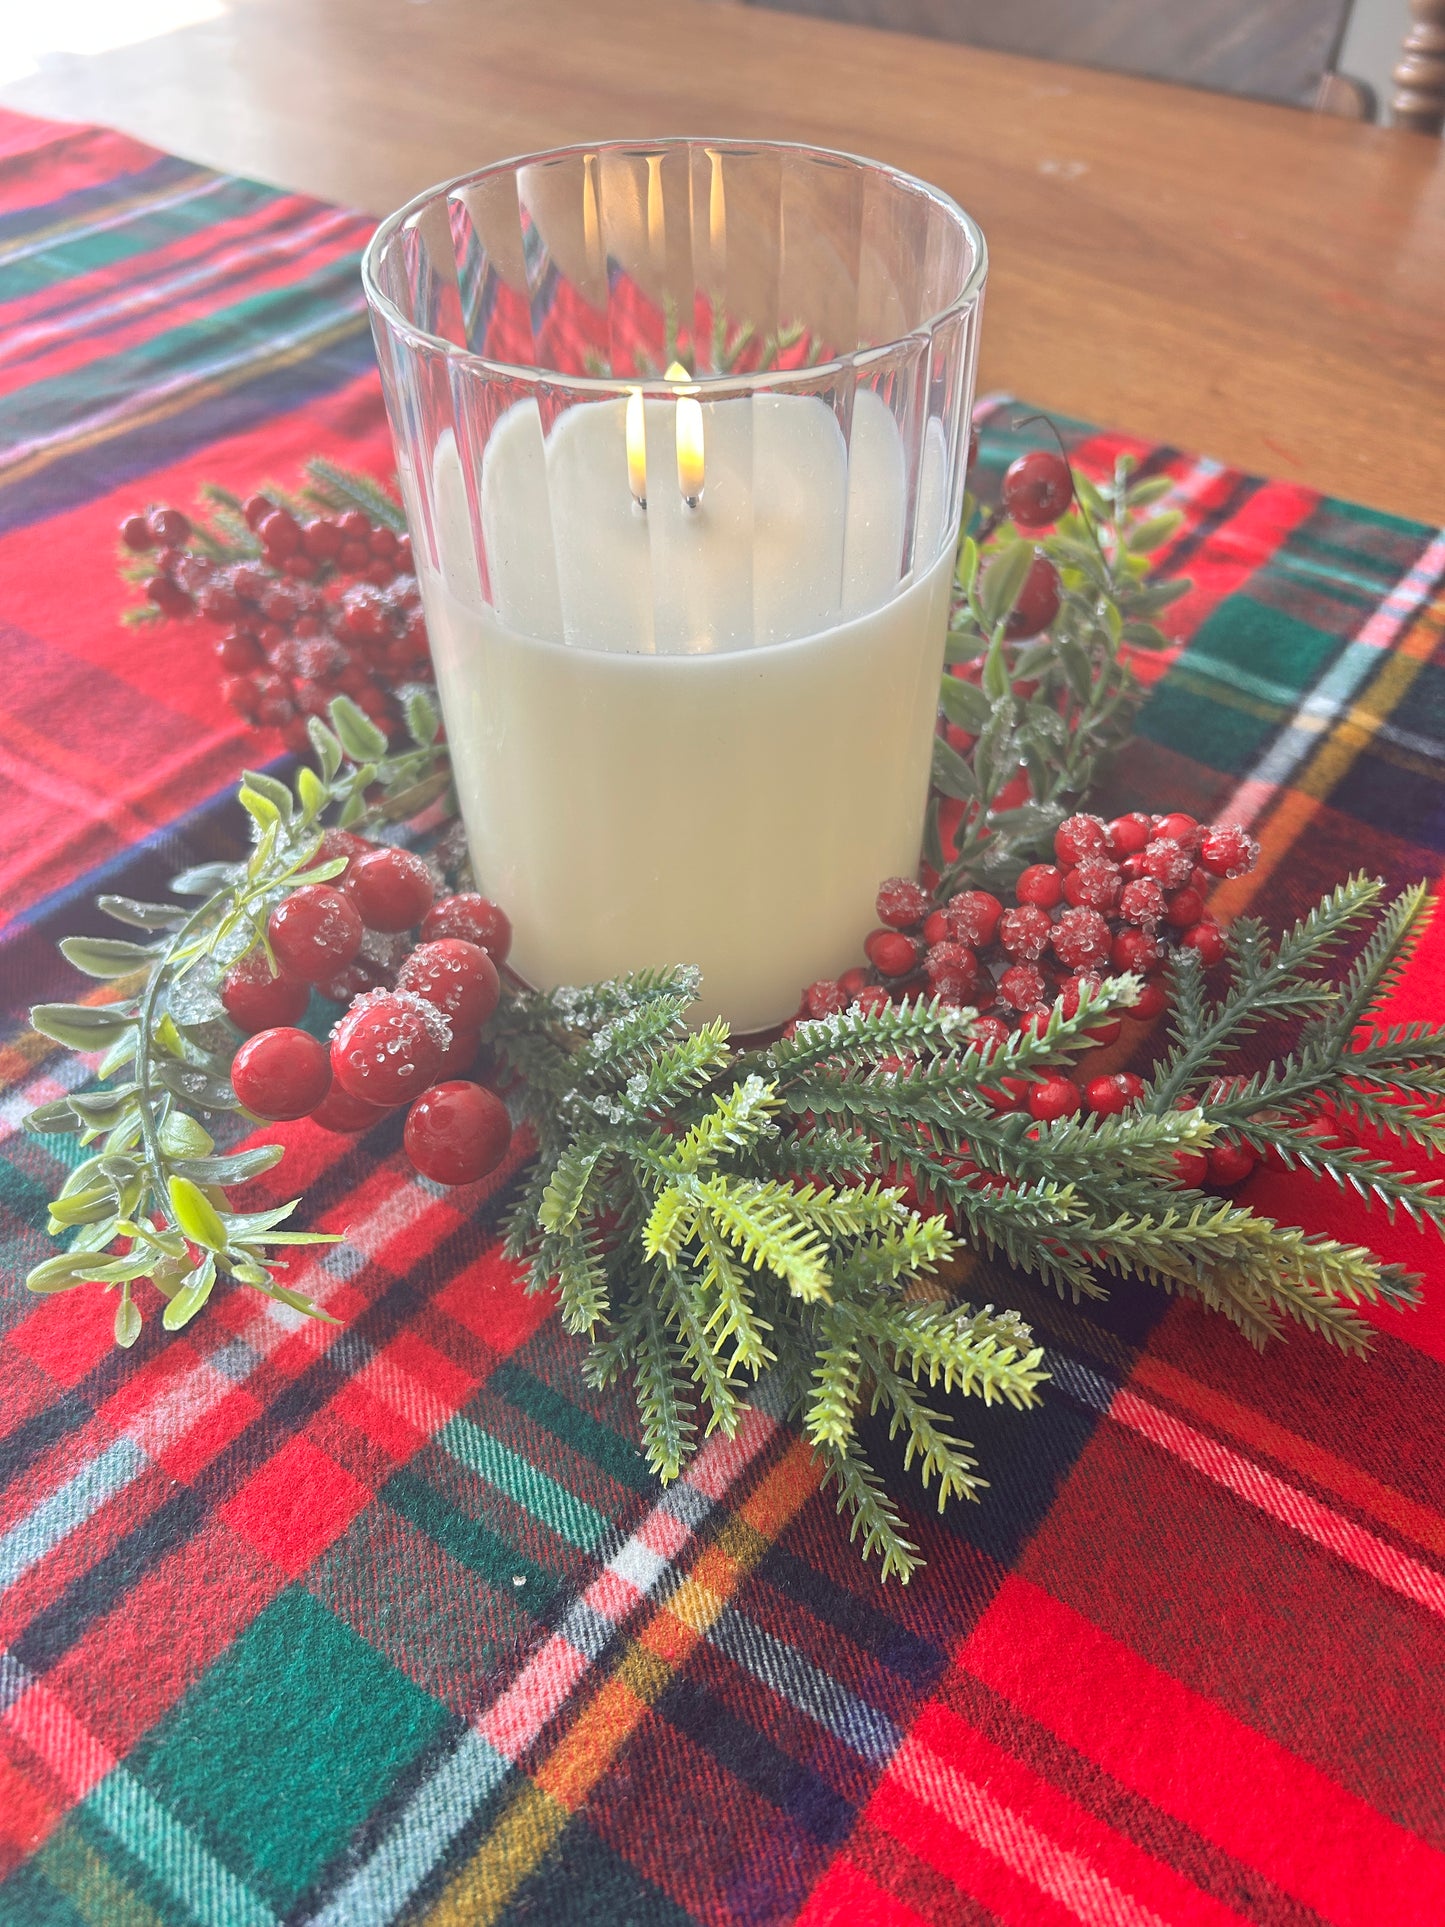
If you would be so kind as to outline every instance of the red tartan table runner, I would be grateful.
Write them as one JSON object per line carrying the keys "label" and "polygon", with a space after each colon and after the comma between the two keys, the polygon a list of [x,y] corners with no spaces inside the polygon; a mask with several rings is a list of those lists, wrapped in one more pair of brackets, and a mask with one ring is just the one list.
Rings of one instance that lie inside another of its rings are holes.
{"label": "red tartan table runner", "polygon": [[[113,528],[138,503],[191,501],[203,478],[246,490],[320,452],[385,476],[391,458],[356,270],[370,221],[163,156],[115,134],[0,115],[0,1238],[0,1921],[27,1927],[416,1923],[887,1923],[1445,1921],[1445,1263],[1409,1226],[1388,1227],[1300,1177],[1257,1176],[1245,1195],[1305,1224],[1363,1236],[1434,1280],[1422,1312],[1376,1312],[1377,1356],[1361,1366],[1300,1332],[1261,1359],[1223,1322],[1129,1286],[1088,1317],[975,1264],[970,1296],[1018,1301],[1046,1346],[1053,1381],[1037,1414],[959,1409],[993,1486],[940,1519],[896,1481],[929,1567],[905,1590],[862,1566],[801,1442],[763,1406],[665,1492],[645,1472],[628,1397],[585,1390],[578,1347],[495,1256],[490,1229],[504,1186],[445,1193],[412,1174],[391,1121],[357,1144],[296,1123],[271,1198],[306,1190],[309,1223],[348,1234],[297,1281],[345,1322],[318,1327],[236,1286],[176,1338],[151,1316],[133,1352],[114,1352],[102,1293],[34,1301],[18,1280],[47,1249],[44,1207],[74,1141],[21,1135],[19,1117],[85,1072],[23,1031],[24,1005],[77,991],[54,938],[104,925],[89,905],[100,887],[154,897],[179,867],[238,845],[227,789],[244,762],[280,754],[225,712],[204,637],[119,628]],[[1445,535],[1164,449],[1066,424],[1075,460],[1102,470],[1124,446],[1172,482],[1185,522],[1165,566],[1194,578],[1110,806],[1166,804],[1249,822],[1265,843],[1261,869],[1220,892],[1281,921],[1354,868],[1400,883],[1439,872],[1445,840]],[[1439,1016],[1445,933],[1438,919],[1397,994],[1393,1016]],[[992,476],[1019,445],[1003,406],[986,419],[981,462]]]}

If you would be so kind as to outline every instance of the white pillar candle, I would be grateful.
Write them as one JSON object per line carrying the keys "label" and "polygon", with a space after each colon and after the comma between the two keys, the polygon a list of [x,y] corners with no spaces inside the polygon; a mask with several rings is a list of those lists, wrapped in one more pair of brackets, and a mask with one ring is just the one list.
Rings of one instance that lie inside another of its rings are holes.
{"label": "white pillar candle", "polygon": [[449,433],[438,442],[432,481],[440,569],[420,563],[431,640],[463,816],[479,883],[512,917],[515,968],[537,986],[585,982],[643,967],[695,962],[703,972],[701,1011],[747,1032],[791,1016],[804,984],[858,962],[881,878],[912,873],[918,860],[951,579],[941,437],[926,435],[914,550],[927,566],[899,582],[907,494],[902,442],[888,407],[869,390],[856,393],[848,443],[824,401],[767,393],[704,405],[704,486],[696,509],[684,503],[674,453],[677,403],[646,402],[647,509],[630,493],[623,400],[570,407],[544,439],[534,405],[519,404],[493,428],[479,480],[485,575],[479,567],[460,455]]}

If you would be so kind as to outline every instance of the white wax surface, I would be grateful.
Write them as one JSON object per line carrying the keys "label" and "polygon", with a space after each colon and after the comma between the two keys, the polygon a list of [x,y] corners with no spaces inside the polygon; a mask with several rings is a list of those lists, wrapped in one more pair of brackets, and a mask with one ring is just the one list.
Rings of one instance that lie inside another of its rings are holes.
{"label": "white wax surface", "polygon": [[[648,510],[629,497],[621,402],[572,408],[544,445],[534,409],[517,407],[494,429],[480,481],[490,602],[483,594],[458,451],[448,435],[437,448],[434,498],[442,569],[420,565],[428,622],[462,810],[479,884],[513,919],[513,965],[534,984],[580,983],[650,965],[696,962],[703,968],[702,1014],[724,1014],[739,1031],[763,1028],[792,1014],[802,985],[858,962],[879,880],[917,865],[951,580],[951,545],[918,578],[898,588],[905,505],[903,446],[886,406],[859,392],[848,459],[832,410],[810,398],[762,396],[704,407],[706,480],[701,508],[688,511],[677,487],[670,402],[647,403]],[[933,558],[940,548],[941,446],[927,441],[917,552]]]}

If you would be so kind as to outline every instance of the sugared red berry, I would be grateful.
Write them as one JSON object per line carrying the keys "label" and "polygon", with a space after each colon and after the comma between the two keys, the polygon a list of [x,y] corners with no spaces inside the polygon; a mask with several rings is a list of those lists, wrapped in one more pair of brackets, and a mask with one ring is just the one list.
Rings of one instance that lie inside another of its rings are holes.
{"label": "sugared red berry", "polygon": [[865,940],[864,949],[870,963],[884,976],[897,978],[908,975],[916,966],[919,956],[919,946],[912,938],[900,932],[885,928],[873,930]]}
{"label": "sugared red berry", "polygon": [[185,544],[191,533],[191,524],[188,517],[181,511],[168,507],[159,507],[149,514],[149,525],[157,540],[169,547],[178,548]]}
{"label": "sugared red berry", "polygon": [[1028,1096],[1027,1107],[1034,1118],[1042,1122],[1050,1122],[1077,1115],[1083,1107],[1083,1094],[1077,1084],[1062,1074],[1052,1074],[1032,1086]]}
{"label": "sugared red berry", "polygon": [[854,1007],[868,1015],[875,1015],[891,1007],[891,998],[883,985],[865,984],[854,996]]}
{"label": "sugared red berry", "polygon": [[1027,1009],[1041,1001],[1045,986],[1044,976],[1035,963],[1021,962],[1012,965],[1001,974],[997,985],[999,997],[1018,1011]]}
{"label": "sugared red berry", "polygon": [[1145,848],[1152,835],[1152,819],[1148,816],[1135,811],[1115,819],[1107,825],[1109,853],[1116,858],[1139,853]]}
{"label": "sugared red berry", "polygon": [[876,912],[880,923],[896,929],[910,930],[927,916],[930,906],[930,898],[920,885],[911,879],[896,877],[885,881],[877,891]]}
{"label": "sugared red berry", "polygon": [[1064,888],[1064,875],[1058,867],[1046,864],[1033,864],[1024,869],[1015,885],[1015,894],[1020,904],[1031,904],[1044,909],[1052,908],[1060,902]]}
{"label": "sugared red berry", "polygon": [[512,933],[509,919],[497,905],[476,893],[464,893],[438,900],[426,914],[421,929],[422,940],[428,942],[445,937],[456,937],[475,944],[487,951],[494,963],[500,967],[505,961],[511,946]]}
{"label": "sugared red berry", "polygon": [[1003,913],[1003,906],[1000,900],[990,892],[972,890],[962,892],[951,899],[945,907],[948,934],[956,940],[983,949],[993,941]]}
{"label": "sugared red berry", "polygon": [[973,1022],[970,1033],[973,1044],[986,1056],[1006,1044],[1010,1033],[1007,1025],[999,1018],[991,1016],[980,1016]]}
{"label": "sugared red berry", "polygon": [[337,1080],[351,1095],[383,1105],[400,1104],[423,1090],[434,1080],[451,1034],[449,1022],[435,1007],[413,993],[378,990],[359,997],[332,1031],[331,1064]]}
{"label": "sugared red berry", "polygon": [[256,531],[271,558],[281,561],[301,551],[302,537],[301,528],[294,517],[285,509],[272,509],[258,524]]}
{"label": "sugared red berry", "polygon": [[478,946],[461,939],[447,938],[417,946],[397,973],[397,988],[418,994],[441,1009],[455,1027],[465,1030],[479,1030],[492,1016],[500,997],[500,979],[490,956]]}
{"label": "sugared red berry", "polygon": [[1222,1188],[1230,1188],[1244,1181],[1251,1173],[1258,1162],[1258,1156],[1251,1146],[1239,1140],[1215,1143],[1207,1152],[1209,1182]]}
{"label": "sugared red berry", "polygon": [[1215,825],[1205,832],[1198,852],[1200,865],[1213,876],[1234,877],[1250,871],[1258,859],[1259,845],[1244,829],[1234,825]]}
{"label": "sugared red berry", "polygon": [[321,1103],[331,1085],[332,1071],[325,1047],[308,1033],[293,1027],[277,1027],[260,1032],[246,1041],[236,1053],[231,1069],[231,1084],[241,1104],[254,1115],[268,1121],[285,1121],[308,1115]]}
{"label": "sugared red berry", "polygon": [[1185,929],[1197,923],[1204,917],[1204,900],[1200,893],[1190,885],[1169,896],[1166,907],[1165,920],[1172,928]]}
{"label": "sugared red berry", "polygon": [[848,995],[836,980],[819,980],[808,986],[804,993],[804,1003],[809,1019],[820,1019],[843,1012],[848,1006]]}
{"label": "sugared red berry", "polygon": [[950,927],[946,913],[942,910],[935,910],[925,919],[920,932],[923,942],[928,946],[944,941],[950,936]]}
{"label": "sugared red berry", "polygon": [[220,994],[222,1004],[234,1024],[248,1035],[275,1028],[294,1026],[305,1013],[309,999],[309,985],[283,971],[274,974],[263,949],[257,947],[230,969],[222,983]]}
{"label": "sugared red berry", "polygon": [[342,1087],[339,1082],[333,1081],[324,1099],[309,1115],[314,1123],[327,1130],[340,1134],[354,1134],[366,1131],[386,1116],[392,1107],[378,1105],[356,1097]]}
{"label": "sugared red berry", "polygon": [[1063,894],[1070,906],[1091,908],[1107,915],[1113,913],[1119,901],[1122,884],[1119,868],[1105,856],[1090,855],[1082,858],[1076,867],[1067,872],[1063,881]]}
{"label": "sugared red berry", "polygon": [[363,936],[362,921],[356,909],[340,891],[326,884],[312,884],[293,891],[273,910],[268,922],[268,936],[277,959],[291,975],[307,983],[322,983],[347,967],[359,953]]}
{"label": "sugared red berry", "polygon": [[353,860],[344,879],[346,892],[367,928],[382,932],[402,932],[419,924],[433,905],[434,887],[430,873],[422,859],[411,851],[383,847]]}
{"label": "sugared red berry", "polygon": [[966,1004],[973,991],[977,976],[977,960],[970,947],[951,941],[945,941],[930,948],[924,957],[924,968],[931,991],[945,1002],[957,1005]]}
{"label": "sugared red berry", "polygon": [[1141,875],[1149,877],[1156,881],[1168,892],[1184,885],[1190,877],[1193,867],[1190,853],[1171,838],[1156,836],[1138,858]]}
{"label": "sugared red berry", "polygon": [[1034,905],[1026,904],[1005,911],[998,922],[998,940],[1005,952],[1014,960],[1032,962],[1041,957],[1048,944],[1053,927],[1047,912]]}
{"label": "sugared red berry", "polygon": [[837,980],[839,989],[843,991],[846,998],[851,1001],[869,984],[866,971],[856,966],[844,972]]}
{"label": "sugared red berry", "polygon": [[1078,813],[1064,820],[1055,832],[1054,849],[1058,862],[1067,868],[1075,867],[1084,857],[1107,855],[1109,836],[1107,827],[1101,818],[1087,813]]}
{"label": "sugared red berry", "polygon": [[1034,450],[1019,457],[1006,469],[1001,488],[1002,505],[1009,516],[1021,526],[1031,528],[1047,526],[1057,521],[1068,509],[1073,497],[1073,483],[1068,464],[1059,453],[1049,450]]}
{"label": "sugared red berry", "polygon": [[1210,919],[1195,924],[1184,931],[1181,938],[1181,944],[1196,951],[1205,965],[1209,968],[1222,962],[1227,953],[1227,940],[1219,924]]}
{"label": "sugared red berry", "polygon": [[1055,954],[1067,968],[1074,970],[1106,962],[1110,955],[1110,934],[1107,920],[1096,910],[1082,905],[1065,911],[1052,931],[1052,943]]}
{"label": "sugared red berry", "polygon": [[1161,947],[1151,932],[1145,930],[1125,929],[1112,938],[1109,953],[1110,966],[1117,972],[1130,972],[1140,975],[1148,975],[1162,968],[1164,957]]}
{"label": "sugared red berry", "polygon": [[418,1172],[438,1183],[453,1185],[475,1182],[501,1165],[511,1139],[511,1123],[504,1102],[488,1088],[462,1080],[438,1084],[418,1098],[408,1113],[404,1134],[405,1151]]}
{"label": "sugared red berry", "polygon": [[156,537],[147,518],[138,514],[127,517],[120,526],[120,537],[126,547],[135,553],[143,553],[156,546]]}
{"label": "sugared red berry", "polygon": [[1192,858],[1199,846],[1201,830],[1195,818],[1183,812],[1172,812],[1153,819],[1153,839],[1164,838],[1176,842],[1189,853]]}
{"label": "sugared red berry", "polygon": [[1124,884],[1119,898],[1118,913],[1126,922],[1152,931],[1166,912],[1166,897],[1162,886],[1152,878],[1142,877]]}
{"label": "sugared red berry", "polygon": [[1096,1116],[1118,1115],[1144,1095],[1145,1086],[1142,1079],[1132,1073],[1123,1072],[1092,1079],[1085,1088],[1084,1097],[1087,1108]]}

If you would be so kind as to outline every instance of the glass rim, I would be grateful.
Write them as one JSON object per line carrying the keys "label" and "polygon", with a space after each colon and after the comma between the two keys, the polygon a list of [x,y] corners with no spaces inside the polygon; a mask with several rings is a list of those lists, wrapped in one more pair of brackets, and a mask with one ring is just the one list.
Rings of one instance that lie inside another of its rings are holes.
{"label": "glass rim", "polygon": [[382,254],[407,220],[454,191],[527,166],[607,152],[645,152],[665,149],[714,147],[815,156],[850,163],[925,197],[963,232],[971,244],[973,259],[959,291],[917,326],[891,339],[796,369],[762,371],[746,375],[701,372],[688,375],[689,392],[706,391],[706,398],[815,384],[851,370],[865,369],[936,333],[941,326],[976,303],[987,279],[988,249],[980,224],[949,194],[905,170],[863,155],[808,143],[731,136],[675,135],[647,139],[627,138],[571,143],[514,156],[457,175],[424,189],[381,221],[364,250],[360,274],[368,306],[399,336],[492,378],[501,378],[518,385],[604,397],[625,396],[636,390],[675,397],[678,385],[660,378],[569,375],[559,370],[492,359],[426,329],[407,318],[381,286],[377,272]]}

